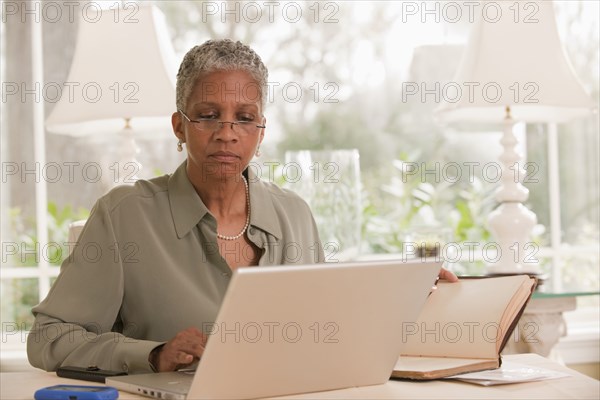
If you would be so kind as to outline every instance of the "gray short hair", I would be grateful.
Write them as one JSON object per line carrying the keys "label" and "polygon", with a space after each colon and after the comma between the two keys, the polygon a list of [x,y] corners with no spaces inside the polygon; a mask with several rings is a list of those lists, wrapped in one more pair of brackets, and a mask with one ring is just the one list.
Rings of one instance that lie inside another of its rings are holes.
{"label": "gray short hair", "polygon": [[260,89],[261,104],[263,109],[266,99],[268,72],[260,57],[248,46],[238,41],[234,42],[228,38],[220,40],[209,40],[189,50],[184,57],[177,74],[176,93],[176,105],[178,109],[184,110],[193,87],[200,75],[222,70],[242,70],[248,72],[257,83]]}

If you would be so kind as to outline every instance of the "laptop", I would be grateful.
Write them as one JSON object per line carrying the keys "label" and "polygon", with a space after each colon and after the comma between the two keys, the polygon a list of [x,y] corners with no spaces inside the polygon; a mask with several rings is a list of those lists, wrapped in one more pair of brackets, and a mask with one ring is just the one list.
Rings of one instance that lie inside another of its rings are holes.
{"label": "laptop", "polygon": [[162,399],[247,399],[313,392],[386,383],[389,378],[401,352],[403,323],[416,321],[443,263],[418,260],[413,262],[383,261],[309,265],[241,268],[235,271],[214,324],[210,326],[208,344],[195,372],[184,371],[111,377],[106,379],[106,384],[126,391]]}

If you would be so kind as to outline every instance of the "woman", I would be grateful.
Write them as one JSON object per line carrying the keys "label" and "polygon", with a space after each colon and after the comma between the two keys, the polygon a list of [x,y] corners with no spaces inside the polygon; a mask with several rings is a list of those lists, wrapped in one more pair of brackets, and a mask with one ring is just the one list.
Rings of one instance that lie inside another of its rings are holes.
{"label": "woman", "polygon": [[258,155],[266,125],[263,109],[266,99],[267,69],[254,51],[239,42],[220,40],[194,47],[185,55],[177,76],[176,101],[177,111],[172,116],[173,131],[178,139],[177,150],[187,149],[187,160],[172,174],[117,188],[98,200],[72,254],[62,265],[61,272],[46,299],[33,309],[36,319],[28,339],[28,359],[33,366],[53,371],[60,366],[97,366],[102,369],[133,372],[168,371],[190,364],[201,356],[207,338],[200,330],[214,321],[233,269],[243,266],[317,263],[325,259],[315,224],[308,206],[298,195],[257,179],[247,167],[253,156]]}

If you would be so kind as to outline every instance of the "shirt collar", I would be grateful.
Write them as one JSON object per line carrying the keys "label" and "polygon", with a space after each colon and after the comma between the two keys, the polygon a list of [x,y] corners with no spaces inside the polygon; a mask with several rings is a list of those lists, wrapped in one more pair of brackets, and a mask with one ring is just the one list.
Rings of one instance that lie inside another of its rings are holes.
{"label": "shirt collar", "polygon": [[198,223],[209,211],[196,192],[188,177],[186,167],[187,163],[185,160],[168,180],[168,189],[171,212],[178,238],[182,238],[195,227]]}
{"label": "shirt collar", "polygon": [[[198,195],[188,177],[186,167],[188,161],[184,161],[171,176],[168,181],[168,189],[171,212],[178,238],[182,238],[190,232],[209,211]],[[278,219],[271,195],[267,187],[254,172],[252,168],[248,168],[247,173],[249,185],[251,209],[251,218],[250,225],[265,231],[279,240],[282,236],[281,226],[277,223]]]}

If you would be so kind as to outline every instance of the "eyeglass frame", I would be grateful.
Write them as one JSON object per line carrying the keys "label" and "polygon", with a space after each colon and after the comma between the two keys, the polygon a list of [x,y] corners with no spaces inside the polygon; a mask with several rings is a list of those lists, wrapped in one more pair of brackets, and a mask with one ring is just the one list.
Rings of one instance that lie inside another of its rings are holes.
{"label": "eyeglass frame", "polygon": [[[218,120],[208,119],[193,120],[188,117],[182,110],[178,109],[177,111],[183,115],[183,116],[188,122],[193,123],[199,123],[203,121],[214,121],[221,125],[216,129],[211,132],[212,133],[216,132],[223,128],[223,125],[226,123],[231,124],[232,129],[234,125],[240,125],[240,123],[250,123],[253,121],[222,121]],[[258,124],[254,126],[257,128],[262,129],[266,128],[266,125],[258,125]],[[235,130],[233,131],[239,134],[240,132]]]}

